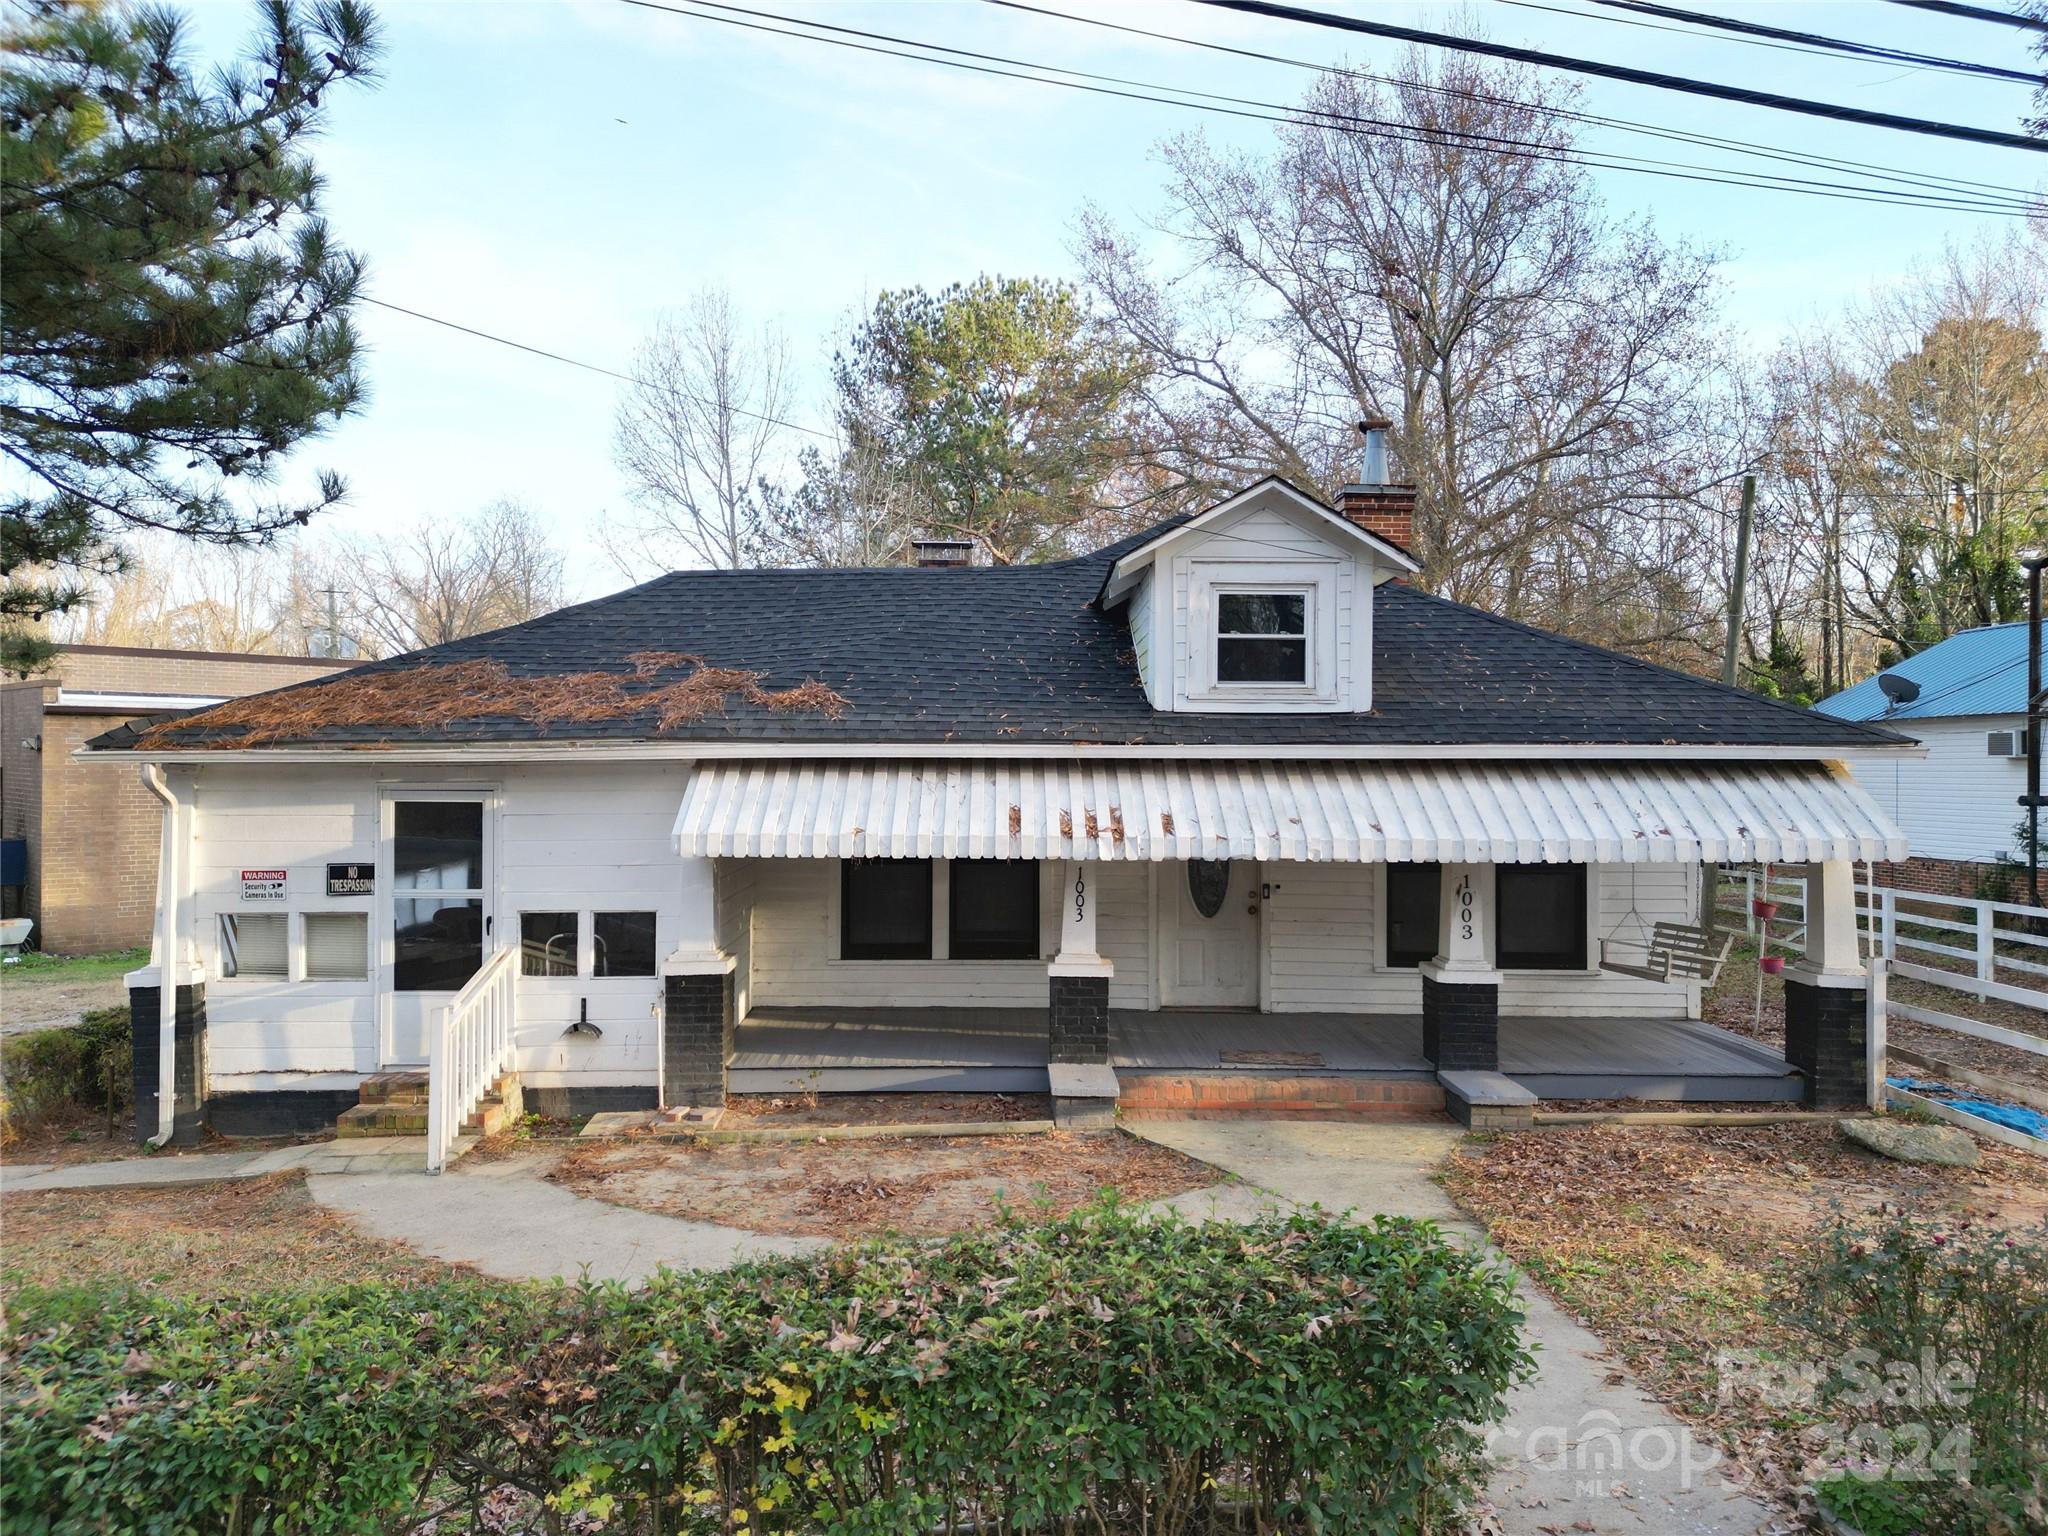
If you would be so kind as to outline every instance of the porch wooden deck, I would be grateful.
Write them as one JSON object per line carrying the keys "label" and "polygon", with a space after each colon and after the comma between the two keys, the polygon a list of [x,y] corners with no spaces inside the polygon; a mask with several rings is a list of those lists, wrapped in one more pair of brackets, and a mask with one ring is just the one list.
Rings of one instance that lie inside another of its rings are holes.
{"label": "porch wooden deck", "polygon": [[[739,1025],[728,1065],[731,1091],[746,1093],[915,1091],[1044,1092],[1047,1086],[1044,1009],[762,1008]],[[1802,1081],[1778,1054],[1713,1026],[1681,1018],[1508,1018],[1500,1021],[1501,1071],[1543,1098],[1636,1098],[1669,1101],[1789,1101],[1799,1099]],[[1421,1050],[1420,1014],[1260,1014],[1252,1011],[1110,1011],[1111,1063],[1120,1074],[1212,1071],[1310,1076],[1435,1077]]]}

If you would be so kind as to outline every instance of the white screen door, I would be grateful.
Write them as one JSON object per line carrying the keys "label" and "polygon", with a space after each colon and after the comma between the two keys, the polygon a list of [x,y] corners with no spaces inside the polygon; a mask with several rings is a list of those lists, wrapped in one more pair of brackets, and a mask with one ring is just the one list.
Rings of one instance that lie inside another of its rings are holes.
{"label": "white screen door", "polygon": [[1259,865],[1252,861],[1165,864],[1161,869],[1160,908],[1169,928],[1162,955],[1160,1001],[1162,1006],[1252,1008],[1259,1003]]}
{"label": "white screen door", "polygon": [[384,1066],[422,1066],[429,1060],[428,1033],[443,1009],[480,966],[491,944],[489,802],[485,796],[430,793],[392,794],[383,801],[383,865],[389,876],[379,882],[385,961],[380,999],[384,1016],[382,1059]]}

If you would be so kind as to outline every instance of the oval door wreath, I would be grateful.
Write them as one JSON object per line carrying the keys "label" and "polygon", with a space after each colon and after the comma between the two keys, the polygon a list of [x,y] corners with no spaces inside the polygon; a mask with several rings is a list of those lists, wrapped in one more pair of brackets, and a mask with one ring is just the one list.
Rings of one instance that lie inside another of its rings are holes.
{"label": "oval door wreath", "polygon": [[1188,863],[1188,881],[1190,898],[1196,910],[1206,919],[1212,919],[1218,914],[1227,896],[1230,874],[1230,863],[1225,861],[1193,860]]}

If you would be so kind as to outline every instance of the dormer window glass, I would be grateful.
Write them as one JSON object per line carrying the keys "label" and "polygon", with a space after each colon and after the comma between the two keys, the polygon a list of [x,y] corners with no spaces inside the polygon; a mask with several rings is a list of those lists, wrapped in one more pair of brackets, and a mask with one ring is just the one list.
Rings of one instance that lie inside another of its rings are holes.
{"label": "dormer window glass", "polygon": [[1220,684],[1306,684],[1309,680],[1308,593],[1298,591],[1217,593],[1216,681]]}

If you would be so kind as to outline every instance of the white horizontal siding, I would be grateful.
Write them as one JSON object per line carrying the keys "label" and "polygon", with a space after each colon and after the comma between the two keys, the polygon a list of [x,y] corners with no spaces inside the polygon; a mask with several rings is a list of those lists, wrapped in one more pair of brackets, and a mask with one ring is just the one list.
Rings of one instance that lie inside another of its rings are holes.
{"label": "white horizontal siding", "polygon": [[[381,785],[389,765],[206,765],[194,794],[194,896],[187,930],[208,973],[208,1060],[214,1091],[253,1091],[261,1084],[330,1082],[334,1074],[373,1073],[380,1064],[374,968],[384,943],[374,898],[326,898],[326,864],[376,862]],[[500,942],[515,943],[520,911],[566,908],[578,911],[651,910],[656,913],[656,958],[674,948],[678,938],[680,881],[670,829],[688,772],[687,765],[577,764],[434,777],[431,788],[494,788],[497,794],[494,921]],[[517,1060],[520,1073],[535,1085],[571,1087],[654,1082],[660,978],[519,978]],[[240,981],[218,976],[218,914],[237,909],[297,912],[354,910],[372,914],[373,979],[357,983]],[[287,901],[275,906],[242,908],[239,881],[241,868],[287,868]],[[585,1008],[601,1037],[564,1036]],[[588,919],[580,936],[589,949]]]}
{"label": "white horizontal siding", "polygon": [[1924,758],[1874,753],[1853,754],[1848,761],[1858,782],[1884,812],[1905,830],[1912,855],[1983,862],[2016,851],[2015,829],[2023,813],[2017,802],[2025,790],[2025,760],[1989,757],[1986,738],[1989,731],[2020,729],[2021,716],[1902,721],[1898,728],[1919,739],[1927,749]]}
{"label": "white horizontal siding", "polygon": [[[1275,1012],[1418,1012],[1421,1006],[1420,976],[1411,968],[1381,969],[1376,960],[1381,951],[1374,906],[1377,878],[1373,866],[1273,864],[1262,870],[1274,893],[1264,906],[1270,1005]],[[1687,1014],[1692,1002],[1689,990],[1614,974],[1508,972],[1503,979],[1499,1006],[1504,1013],[1535,1015]],[[1646,921],[1689,920],[1696,872],[1686,867],[1662,865],[1636,868],[1633,904]],[[1630,910],[1629,868],[1607,865],[1591,871],[1597,906],[1588,948],[1596,960],[1599,942]]]}

